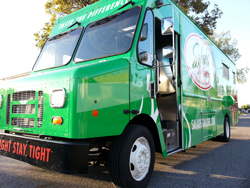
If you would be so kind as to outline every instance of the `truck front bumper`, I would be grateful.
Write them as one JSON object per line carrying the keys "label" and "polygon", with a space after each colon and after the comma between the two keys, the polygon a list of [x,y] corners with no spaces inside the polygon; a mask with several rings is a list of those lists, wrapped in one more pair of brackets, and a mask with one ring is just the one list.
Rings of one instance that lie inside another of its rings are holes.
{"label": "truck front bumper", "polygon": [[0,133],[0,155],[6,156],[12,158],[43,168],[56,171],[63,173],[74,174],[84,174],[88,173],[88,163],[89,147],[89,143],[77,142],[65,142],[34,138],[27,137],[9,134],[4,133]]}

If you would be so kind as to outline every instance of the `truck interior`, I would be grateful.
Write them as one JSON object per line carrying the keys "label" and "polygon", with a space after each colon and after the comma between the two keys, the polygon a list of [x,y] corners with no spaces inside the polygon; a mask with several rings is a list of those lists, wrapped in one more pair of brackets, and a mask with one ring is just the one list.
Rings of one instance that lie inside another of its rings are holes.
{"label": "truck interior", "polygon": [[[156,99],[160,116],[163,133],[168,154],[177,150],[181,149],[182,142],[181,137],[181,121],[178,106],[178,97],[177,93],[180,92],[180,85],[177,81],[177,73],[181,73],[180,69],[181,69],[179,56],[180,38],[178,34],[174,34],[174,38],[172,32],[165,34],[162,30],[162,22],[159,18],[155,18],[155,46],[156,58],[158,62],[158,66],[156,68],[156,87],[157,97]],[[166,55],[164,51],[165,50],[169,51],[170,48],[170,52]],[[173,45],[173,37],[175,41]],[[171,48],[173,50],[171,53]],[[182,74],[178,74],[179,76]]]}

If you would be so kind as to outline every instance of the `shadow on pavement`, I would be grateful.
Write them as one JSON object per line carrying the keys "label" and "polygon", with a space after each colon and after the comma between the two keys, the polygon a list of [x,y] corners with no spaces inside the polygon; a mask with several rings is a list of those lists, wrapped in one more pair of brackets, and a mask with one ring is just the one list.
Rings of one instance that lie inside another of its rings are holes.
{"label": "shadow on pavement", "polygon": [[156,159],[155,172],[153,173],[153,177],[148,187],[210,187],[218,187],[222,188],[235,187],[250,187],[250,117],[240,119],[240,124],[231,128],[231,139],[229,143],[210,140],[197,145],[197,147],[187,149],[186,152],[182,152],[172,155],[165,159],[159,154],[156,155]]}

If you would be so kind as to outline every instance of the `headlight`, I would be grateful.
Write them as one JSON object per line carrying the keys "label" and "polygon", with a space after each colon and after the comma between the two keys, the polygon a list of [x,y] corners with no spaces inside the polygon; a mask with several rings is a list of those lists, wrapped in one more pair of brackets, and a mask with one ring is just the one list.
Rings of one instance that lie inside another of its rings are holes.
{"label": "headlight", "polygon": [[50,96],[50,106],[53,108],[62,108],[64,106],[65,102],[66,95],[65,92],[64,88],[60,88],[58,89],[53,89]]}
{"label": "headlight", "polygon": [[0,94],[0,108],[2,108],[3,98],[2,94],[1,96]]}

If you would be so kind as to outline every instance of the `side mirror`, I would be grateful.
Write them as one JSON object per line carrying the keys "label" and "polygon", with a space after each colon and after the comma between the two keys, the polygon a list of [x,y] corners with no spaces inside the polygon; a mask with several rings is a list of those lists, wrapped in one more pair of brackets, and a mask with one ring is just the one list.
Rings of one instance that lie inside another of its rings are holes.
{"label": "side mirror", "polygon": [[174,50],[172,46],[166,46],[168,47],[164,47],[162,50],[162,54],[163,58],[168,58],[166,59],[173,58],[173,54]]}
{"label": "side mirror", "polygon": [[163,18],[161,21],[161,31],[162,35],[169,35],[173,34],[174,29],[173,28],[173,24],[172,17],[167,17],[169,18]]}
{"label": "side mirror", "polygon": [[161,0],[156,0],[155,3],[157,8],[162,6],[163,5],[163,1]]}
{"label": "side mirror", "polygon": [[140,40],[141,42],[146,40],[148,35],[148,25],[146,22],[143,26],[141,33]]}
{"label": "side mirror", "polygon": [[148,53],[146,52],[142,52],[139,54],[139,58],[140,62],[145,63],[147,62],[148,58]]}
{"label": "side mirror", "polygon": [[231,96],[225,96],[224,95],[222,104],[228,107],[234,105],[235,103],[235,99]]}
{"label": "side mirror", "polygon": [[140,52],[139,57],[139,59],[141,63],[146,64],[152,66],[153,62],[153,56],[147,52],[145,50],[144,52]]}

